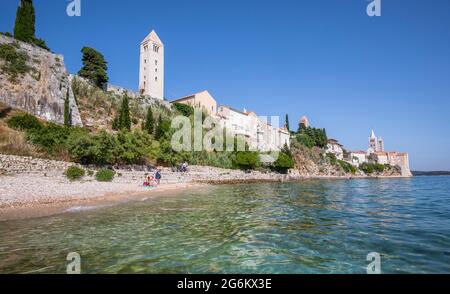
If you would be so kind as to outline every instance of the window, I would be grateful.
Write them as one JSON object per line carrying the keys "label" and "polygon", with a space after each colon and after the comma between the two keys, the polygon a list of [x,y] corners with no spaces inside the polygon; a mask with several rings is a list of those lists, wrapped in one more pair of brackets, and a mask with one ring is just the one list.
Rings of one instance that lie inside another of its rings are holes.
{"label": "window", "polygon": [[144,47],[144,51],[148,51],[148,45],[145,45]]}
{"label": "window", "polygon": [[158,60],[155,60],[155,65],[158,65]]}
{"label": "window", "polygon": [[147,60],[145,58],[144,61],[145,65],[147,62]]}
{"label": "window", "polygon": [[159,78],[155,77],[155,81],[158,81],[158,79]]}
{"label": "window", "polygon": [[155,68],[155,72],[158,72],[158,70],[159,69]]}

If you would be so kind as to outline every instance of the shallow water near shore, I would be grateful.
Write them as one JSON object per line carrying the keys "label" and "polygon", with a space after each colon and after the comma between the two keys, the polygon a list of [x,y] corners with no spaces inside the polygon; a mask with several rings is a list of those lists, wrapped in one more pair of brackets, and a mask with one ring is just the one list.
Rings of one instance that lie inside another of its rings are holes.
{"label": "shallow water near shore", "polygon": [[0,222],[0,273],[66,273],[66,258],[69,251],[81,254],[81,273],[366,273],[368,252],[381,253],[381,273],[450,273],[450,177],[419,177],[406,179],[312,180],[296,183],[211,186],[197,189],[174,192],[176,197],[160,197],[92,210],[74,209],[69,213],[43,218]]}

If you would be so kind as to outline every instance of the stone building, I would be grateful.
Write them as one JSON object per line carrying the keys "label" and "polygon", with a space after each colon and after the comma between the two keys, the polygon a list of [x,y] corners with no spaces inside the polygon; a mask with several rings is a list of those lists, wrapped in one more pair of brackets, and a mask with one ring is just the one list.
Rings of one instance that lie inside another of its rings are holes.
{"label": "stone building", "polygon": [[300,120],[300,125],[302,125],[307,128],[310,126],[309,120],[306,116],[302,116]]}
{"label": "stone building", "polygon": [[140,62],[139,85],[139,89],[140,93],[160,100],[164,100],[164,45],[154,30],[141,42],[140,49]]}
{"label": "stone building", "polygon": [[189,105],[193,107],[200,108],[204,111],[210,115],[216,115],[217,113],[217,103],[215,99],[211,96],[209,92],[205,90],[201,92],[177,99],[171,102],[172,104],[177,103],[185,104]]}
{"label": "stone building", "polygon": [[344,152],[343,145],[342,145],[337,141],[339,140],[332,139],[328,139],[327,143],[327,147],[326,152],[329,153],[330,153],[335,155],[337,159],[342,160],[344,159]]}

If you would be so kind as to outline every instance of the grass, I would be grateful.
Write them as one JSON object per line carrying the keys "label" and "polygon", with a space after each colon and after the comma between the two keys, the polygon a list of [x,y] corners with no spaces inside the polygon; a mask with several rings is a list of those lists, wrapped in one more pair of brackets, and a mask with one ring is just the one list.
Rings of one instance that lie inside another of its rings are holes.
{"label": "grass", "polygon": [[12,44],[0,44],[0,58],[3,62],[0,68],[2,72],[8,76],[8,80],[12,83],[17,83],[19,77],[21,77],[32,70],[33,68],[27,65],[29,59],[28,55],[24,52],[18,49],[14,43]]}

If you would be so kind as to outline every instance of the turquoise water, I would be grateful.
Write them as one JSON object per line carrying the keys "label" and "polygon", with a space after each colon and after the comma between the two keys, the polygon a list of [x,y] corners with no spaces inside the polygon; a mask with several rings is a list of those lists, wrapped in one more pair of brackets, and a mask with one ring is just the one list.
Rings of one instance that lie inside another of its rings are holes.
{"label": "turquoise water", "polygon": [[86,211],[30,220],[0,222],[0,273],[66,273],[66,257],[69,252],[78,252],[81,256],[82,273],[365,273],[368,263],[365,258],[369,252],[381,253],[381,269],[383,273],[450,273],[450,177],[421,177],[410,179],[362,180],[314,180],[297,183],[217,186],[181,192],[175,195]]}

